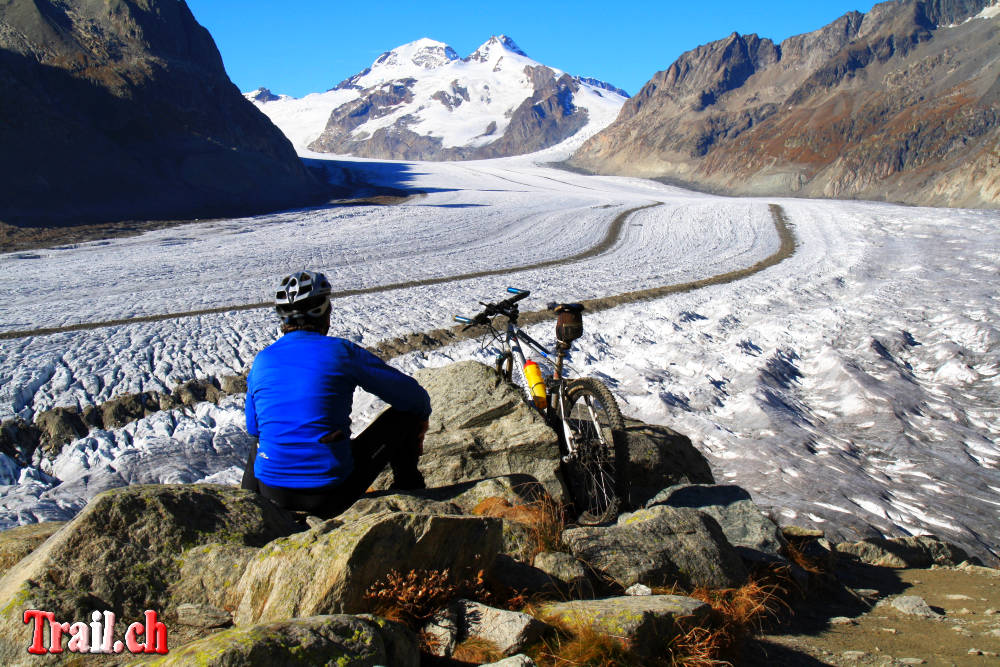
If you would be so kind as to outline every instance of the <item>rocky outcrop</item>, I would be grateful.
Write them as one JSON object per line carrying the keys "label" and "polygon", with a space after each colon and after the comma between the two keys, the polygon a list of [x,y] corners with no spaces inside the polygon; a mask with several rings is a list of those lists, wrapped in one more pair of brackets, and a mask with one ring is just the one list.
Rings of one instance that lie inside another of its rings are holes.
{"label": "rocky outcrop", "polygon": [[628,476],[629,482],[629,506],[639,508],[666,487],[678,484],[713,484],[714,480],[709,463],[702,453],[695,447],[689,438],[665,426],[645,423],[626,418],[626,440],[629,452]]}
{"label": "rocky outcrop", "polygon": [[0,203],[0,221],[21,225],[55,224],[132,219],[166,219],[237,215],[319,202],[326,188],[306,170],[287,140],[229,81],[211,35],[197,23],[183,0],[73,0],[59,3],[15,0],[0,5],[0,112],[0,141],[6,153],[0,169],[6,192]]}
{"label": "rocky outcrop", "polygon": [[[485,365],[469,362],[420,372],[436,410],[423,463],[430,488],[416,492],[371,491],[338,516],[327,520],[287,513],[250,492],[213,485],[135,485],[97,495],[71,523],[0,533],[0,557],[18,561],[0,581],[0,656],[6,663],[25,664],[23,610],[30,608],[52,610],[59,619],[85,619],[95,610],[112,610],[122,619],[141,618],[144,609],[155,609],[170,629],[171,652],[159,664],[257,665],[262,664],[308,664],[320,651],[344,664],[415,664],[415,635],[397,624],[366,614],[374,612],[405,619],[412,631],[423,628],[422,651],[463,658],[463,651],[481,650],[496,656],[534,649],[553,629],[535,612],[499,608],[516,600],[586,598],[618,593],[636,582],[644,584],[642,603],[632,596],[552,609],[551,618],[564,632],[583,627],[620,638],[628,655],[656,655],[676,633],[680,616],[703,621],[704,603],[681,597],[651,595],[650,586],[732,586],[747,574],[720,526],[708,515],[691,508],[659,505],[620,517],[615,525],[564,529],[565,516],[548,488],[560,495],[558,444],[550,427]],[[699,478],[711,474],[680,434],[636,425],[629,446],[645,454],[645,481]],[[168,395],[178,403],[210,397],[189,388]],[[139,412],[151,397],[123,401],[122,410]],[[731,487],[685,486],[701,493],[724,492]],[[655,501],[677,501],[677,489],[670,489]],[[85,419],[71,410],[61,417]]]}
{"label": "rocky outcrop", "polygon": [[877,199],[932,205],[1000,207],[1000,96],[996,82],[1000,72],[1000,21],[996,17],[967,20],[988,5],[990,0],[895,0],[877,5],[867,14],[852,12],[818,31],[789,38],[779,45],[756,36],[735,34],[684,54],[666,70],[658,73],[624,106],[616,121],[591,139],[571,158],[570,165],[597,172],[656,177],[704,189],[736,194],[766,194]]}
{"label": "rocky outcrop", "polygon": [[665,587],[676,583],[685,588],[698,586],[715,587],[735,586],[743,582],[747,574],[739,555],[727,540],[717,522],[697,510],[657,505],[651,508],[621,515],[615,524],[608,526],[570,528],[563,533],[563,540],[576,557],[607,576],[624,589],[638,582],[651,587]]}
{"label": "rocky outcrop", "polygon": [[10,568],[28,555],[66,523],[64,522],[56,521],[37,524],[30,524],[16,527],[0,532],[0,577]]}
{"label": "rocky outcrop", "polygon": [[551,578],[549,586],[564,596],[572,599],[593,598],[595,594],[595,588],[589,577],[586,569],[580,561],[570,554],[561,552],[542,552],[535,555],[532,562],[533,566],[547,575]]}
{"label": "rocky outcrop", "polygon": [[7,571],[0,581],[0,599],[5,601],[0,614],[0,661],[10,665],[25,656],[23,610],[34,609],[53,611],[58,619],[84,619],[94,610],[112,610],[122,618],[142,618],[146,609],[166,610],[169,600],[168,587],[178,576],[180,568],[178,561],[185,549],[217,541],[257,548],[298,528],[289,515],[258,496],[242,490],[208,485],[158,485],[129,487],[106,492],[93,499],[82,512],[29,555]]}

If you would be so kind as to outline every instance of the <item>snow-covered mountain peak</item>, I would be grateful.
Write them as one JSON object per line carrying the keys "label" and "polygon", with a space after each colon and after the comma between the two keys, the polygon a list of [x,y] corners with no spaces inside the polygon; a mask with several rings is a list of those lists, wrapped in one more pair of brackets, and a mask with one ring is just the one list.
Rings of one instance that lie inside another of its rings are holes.
{"label": "snow-covered mountain peak", "polygon": [[460,58],[452,47],[444,43],[427,38],[421,39],[402,45],[382,54],[372,65],[373,70],[384,67],[395,68],[405,68],[413,65],[426,70],[438,68]]}
{"label": "snow-covered mountain peak", "polygon": [[326,92],[306,96],[300,100],[272,101],[273,97],[256,92],[247,96],[280,127],[300,151],[332,152],[384,159],[425,159],[436,160],[479,159],[532,152],[556,145],[571,137],[579,143],[612,122],[628,95],[603,82],[575,77],[532,60],[508,35],[492,36],[467,58],[460,58],[449,45],[426,37],[384,52],[372,65]]}
{"label": "snow-covered mountain peak", "polygon": [[498,60],[505,55],[512,53],[527,58],[527,54],[517,46],[517,44],[509,37],[505,35],[491,36],[489,40],[483,44],[472,54],[466,59],[467,61],[484,62],[493,62]]}

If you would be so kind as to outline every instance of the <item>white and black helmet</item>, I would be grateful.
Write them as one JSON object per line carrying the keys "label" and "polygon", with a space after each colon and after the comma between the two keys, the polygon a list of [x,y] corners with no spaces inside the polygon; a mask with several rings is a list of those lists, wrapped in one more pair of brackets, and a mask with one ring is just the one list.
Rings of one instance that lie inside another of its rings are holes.
{"label": "white and black helmet", "polygon": [[285,324],[301,324],[309,320],[318,318],[324,315],[328,310],[330,301],[331,285],[323,273],[310,271],[301,271],[287,276],[282,280],[275,297],[275,309]]}

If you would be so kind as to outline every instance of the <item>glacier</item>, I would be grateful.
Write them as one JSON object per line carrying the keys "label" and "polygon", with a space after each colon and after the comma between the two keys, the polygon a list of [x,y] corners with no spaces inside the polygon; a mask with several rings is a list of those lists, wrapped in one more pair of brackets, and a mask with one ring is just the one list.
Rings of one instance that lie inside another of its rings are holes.
{"label": "glacier", "polygon": [[[743,485],[779,522],[819,527],[835,539],[934,532],[995,563],[1000,547],[1000,304],[996,289],[1000,258],[1000,212],[906,207],[886,203],[716,197],[641,179],[580,175],[544,166],[573,150],[570,143],[532,156],[457,163],[353,161],[369,178],[426,192],[397,205],[313,208],[248,218],[197,222],[129,237],[0,255],[0,278],[8,296],[0,308],[0,332],[264,302],[282,274],[306,267],[326,272],[337,290],[494,270],[495,275],[344,297],[334,303],[332,332],[367,345],[412,332],[448,326],[454,314],[468,314],[510,285],[532,290],[528,310],[552,300],[579,300],[698,280],[751,266],[774,253],[780,243],[768,206],[781,205],[796,235],[796,252],[778,264],[738,280],[585,315],[585,336],[577,342],[570,362],[577,373],[605,379],[629,416],[669,426],[689,436],[709,459],[719,480]],[[277,320],[267,308],[183,317],[0,340],[0,417],[27,417],[56,405],[94,405],[115,396],[243,370],[257,351],[278,337]],[[121,484],[171,481],[237,483],[249,441],[242,424],[242,396],[157,414],[119,429],[96,431],[67,445],[58,457],[21,468],[0,454],[0,526],[71,517],[94,493]],[[393,365],[408,371],[472,357],[491,362],[491,349],[469,341],[392,359]],[[516,267],[575,255],[596,244],[619,214],[651,204],[628,215],[619,241],[599,255],[562,265],[523,270]],[[353,418],[360,427],[379,407],[372,397],[359,393]],[[533,338],[552,341],[551,323],[527,328]]]}

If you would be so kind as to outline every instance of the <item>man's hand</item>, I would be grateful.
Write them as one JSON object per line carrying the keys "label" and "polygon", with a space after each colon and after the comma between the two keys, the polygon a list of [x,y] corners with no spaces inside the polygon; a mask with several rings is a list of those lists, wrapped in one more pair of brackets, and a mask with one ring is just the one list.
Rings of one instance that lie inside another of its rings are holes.
{"label": "man's hand", "polygon": [[418,424],[417,438],[417,446],[418,456],[423,454],[424,437],[428,430],[429,426],[429,420],[424,420]]}

